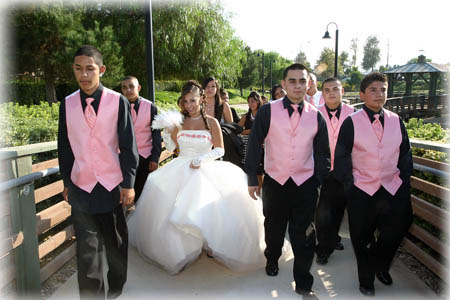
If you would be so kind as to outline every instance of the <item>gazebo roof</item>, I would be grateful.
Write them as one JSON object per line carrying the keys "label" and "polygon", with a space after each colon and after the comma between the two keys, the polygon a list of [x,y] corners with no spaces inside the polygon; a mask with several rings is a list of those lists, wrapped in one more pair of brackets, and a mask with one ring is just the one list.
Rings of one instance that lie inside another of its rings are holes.
{"label": "gazebo roof", "polygon": [[449,68],[447,66],[429,62],[425,62],[425,56],[420,55],[419,58],[418,63],[412,63],[401,66],[399,66],[383,72],[383,73],[387,74],[418,73],[442,73],[449,72]]}

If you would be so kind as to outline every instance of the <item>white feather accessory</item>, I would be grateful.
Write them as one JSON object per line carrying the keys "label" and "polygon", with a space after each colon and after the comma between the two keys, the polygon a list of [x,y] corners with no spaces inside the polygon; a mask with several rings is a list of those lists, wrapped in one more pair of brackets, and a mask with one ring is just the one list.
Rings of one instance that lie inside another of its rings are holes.
{"label": "white feather accessory", "polygon": [[176,127],[180,127],[183,122],[184,117],[179,111],[173,110],[169,110],[167,111],[162,111],[156,115],[155,119],[152,123],[152,129],[163,129],[167,128],[170,131]]}

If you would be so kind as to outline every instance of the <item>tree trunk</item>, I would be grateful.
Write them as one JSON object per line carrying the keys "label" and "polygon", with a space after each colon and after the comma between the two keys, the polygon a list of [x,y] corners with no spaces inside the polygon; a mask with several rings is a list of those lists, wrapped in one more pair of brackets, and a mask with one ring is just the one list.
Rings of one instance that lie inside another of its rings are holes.
{"label": "tree trunk", "polygon": [[239,86],[240,90],[240,96],[243,97],[243,90],[241,85]]}
{"label": "tree trunk", "polygon": [[50,103],[56,103],[57,101],[55,85],[55,79],[53,75],[54,73],[51,66],[47,66],[45,67],[44,76],[45,84],[46,96],[46,100]]}

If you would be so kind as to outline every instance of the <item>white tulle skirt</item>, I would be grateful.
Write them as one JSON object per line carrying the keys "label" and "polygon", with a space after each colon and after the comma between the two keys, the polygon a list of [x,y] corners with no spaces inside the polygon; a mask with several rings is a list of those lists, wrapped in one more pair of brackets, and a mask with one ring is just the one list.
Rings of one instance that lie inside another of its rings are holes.
{"label": "white tulle skirt", "polygon": [[[248,194],[246,175],[242,170],[229,162],[213,161],[202,163],[200,169],[192,169],[188,166],[193,158],[179,157],[149,175],[143,191],[137,203],[135,211],[128,220],[129,240],[145,258],[161,266],[172,274],[176,274],[200,255],[203,248],[211,251],[214,257],[232,270],[241,272],[265,266],[265,258],[263,254],[265,247],[262,207],[261,200],[253,200]],[[285,242],[284,258],[288,260],[291,256],[290,244]]]}

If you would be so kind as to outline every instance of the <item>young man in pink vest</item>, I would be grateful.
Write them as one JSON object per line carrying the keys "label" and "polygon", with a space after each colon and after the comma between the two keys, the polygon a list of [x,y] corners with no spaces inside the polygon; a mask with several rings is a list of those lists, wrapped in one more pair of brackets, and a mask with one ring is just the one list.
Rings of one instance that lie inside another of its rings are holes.
{"label": "young man in pink vest", "polygon": [[[402,120],[394,113],[383,108],[387,98],[387,92],[388,86],[386,77],[380,73],[371,73],[362,80],[360,88],[360,98],[365,102],[362,109],[350,115],[341,126],[335,152],[334,171],[336,178],[343,183],[347,196],[347,206],[350,234],[357,261],[358,275],[361,293],[367,296],[375,296],[374,281],[375,277],[385,285],[392,285],[392,279],[389,270],[394,255],[400,243],[406,234],[412,222],[412,209],[410,199],[410,177],[413,167],[411,150],[408,135]],[[375,231],[379,232],[375,238]]]}
{"label": "young man in pink vest", "polygon": [[306,98],[307,102],[308,102],[316,107],[317,107],[324,104],[325,102],[324,98],[321,91],[318,90],[317,84],[317,80],[316,76],[312,73],[310,75],[310,85],[308,89],[306,94]]}
{"label": "young man in pink vest", "polygon": [[139,96],[141,88],[137,78],[133,76],[126,76],[121,83],[122,94],[127,98],[130,103],[131,109],[131,114],[134,126],[135,134],[139,156],[139,163],[136,174],[136,178],[134,187],[135,191],[135,203],[137,203],[146,181],[148,174],[158,168],[159,159],[161,151],[161,135],[160,130],[153,130],[151,127],[152,122],[157,114],[157,108],[151,101]]}
{"label": "young man in pink vest", "polygon": [[95,47],[87,45],[77,50],[74,56],[73,70],[80,89],[65,98],[60,107],[58,139],[58,155],[60,169],[64,183],[63,198],[72,205],[71,216],[77,242],[77,265],[79,290],[81,299],[104,298],[104,287],[102,261],[102,252],[104,247],[109,268],[107,276],[109,289],[106,297],[112,299],[120,296],[127,277],[127,258],[128,236],[123,207],[133,203],[134,195],[133,189],[138,158],[137,150],[129,104],[126,98],[119,94],[102,86],[100,78],[106,70],[101,54]]}
{"label": "young man in pink vest", "polygon": [[283,244],[287,225],[294,256],[294,277],[296,284],[296,292],[302,295],[304,299],[318,299],[312,289],[314,279],[310,271],[314,255],[316,237],[313,224],[319,186],[329,172],[330,166],[330,153],[326,123],[322,115],[315,107],[304,100],[309,81],[309,73],[305,66],[298,64],[293,64],[284,71],[282,85],[287,93],[285,97],[262,106],[257,113],[248,142],[248,153],[245,169],[248,176],[249,193],[252,198],[256,199],[255,194],[258,188],[257,173],[262,149],[261,145],[265,144],[265,176],[262,188],[262,196],[266,245],[265,254],[267,259],[266,272],[270,276],[276,276],[279,270],[278,262]]}
{"label": "young man in pink vest", "polygon": [[344,91],[341,81],[338,78],[332,77],[325,80],[322,85],[322,94],[325,100],[325,104],[318,107],[326,121],[328,133],[331,156],[331,168],[329,173],[321,187],[319,201],[316,213],[315,222],[317,233],[317,238],[318,244],[316,248],[316,261],[319,265],[323,265],[327,263],[329,257],[335,249],[339,250],[343,250],[343,246],[340,241],[339,231],[344,212],[346,205],[346,200],[343,185],[335,179],[333,170],[334,168],[334,153],[340,127],[345,119],[355,111],[354,108],[344,103],[342,98]]}

